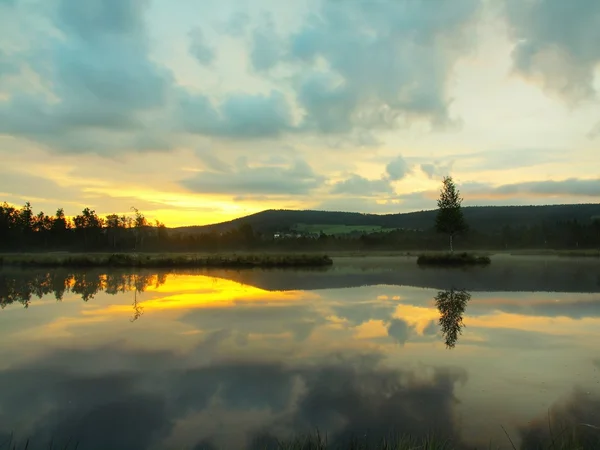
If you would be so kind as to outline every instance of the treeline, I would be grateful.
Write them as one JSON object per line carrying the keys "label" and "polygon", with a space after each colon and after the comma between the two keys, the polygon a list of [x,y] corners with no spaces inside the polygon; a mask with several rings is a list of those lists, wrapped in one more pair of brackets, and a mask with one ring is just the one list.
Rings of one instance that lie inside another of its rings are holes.
{"label": "treeline", "polygon": [[[18,209],[4,203],[0,208],[0,251],[95,251],[118,252],[128,251],[163,252],[211,252],[248,250],[319,251],[347,250],[354,251],[373,250],[398,251],[427,250],[447,250],[447,237],[433,231],[433,219],[427,229],[400,229],[375,233],[340,236],[325,235],[292,237],[277,240],[272,232],[259,232],[248,223],[240,223],[234,228],[223,231],[214,230],[203,233],[178,231],[170,232],[159,220],[151,224],[141,212],[133,207],[130,215],[111,214],[100,218],[94,210],[87,208],[70,220],[60,208],[53,217],[42,213],[34,214],[29,203]],[[600,249],[600,218],[586,220],[574,219],[541,222],[537,224],[489,228],[467,221],[471,230],[455,239],[456,248],[465,250],[476,249],[497,250],[512,249]]]}
{"label": "treeline", "polygon": [[5,203],[0,206],[0,251],[64,250],[109,250],[117,251],[136,250],[141,251],[147,248],[159,248],[167,236],[166,226],[158,221],[151,224],[139,210],[132,208],[132,215],[123,215],[111,214],[100,218],[93,209],[86,208],[78,215],[71,219],[66,217],[62,208],[58,209],[53,217],[42,212],[35,214],[29,201],[22,208],[18,209]]}

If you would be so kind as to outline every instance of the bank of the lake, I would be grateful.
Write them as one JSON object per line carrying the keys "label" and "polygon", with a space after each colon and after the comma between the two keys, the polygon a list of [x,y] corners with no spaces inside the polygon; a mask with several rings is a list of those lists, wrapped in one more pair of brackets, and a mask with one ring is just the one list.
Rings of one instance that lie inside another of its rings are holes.
{"label": "bank of the lake", "polygon": [[100,254],[41,253],[37,254],[26,254],[6,255],[0,257],[0,265],[27,267],[119,267],[142,268],[287,268],[322,267],[332,265],[333,261],[329,256],[321,254],[231,254],[217,255],[195,254],[144,254],[128,253]]}
{"label": "bank of the lake", "polygon": [[459,253],[443,253],[421,254],[417,259],[417,265],[446,266],[470,266],[477,265],[482,266],[489,265],[491,261],[490,257],[473,254],[465,252]]}

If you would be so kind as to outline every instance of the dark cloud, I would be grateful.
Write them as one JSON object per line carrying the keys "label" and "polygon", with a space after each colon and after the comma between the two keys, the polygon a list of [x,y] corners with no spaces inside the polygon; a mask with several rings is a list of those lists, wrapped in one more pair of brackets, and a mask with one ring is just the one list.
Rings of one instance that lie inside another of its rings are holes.
{"label": "dark cloud", "polygon": [[551,447],[562,448],[574,448],[591,449],[600,448],[600,426],[598,421],[600,417],[600,397],[596,394],[591,394],[580,389],[576,388],[569,396],[553,404],[549,410],[520,428],[521,450],[534,450]]}
{"label": "dark cloud", "polygon": [[[166,352],[147,352],[127,350],[120,344],[96,349],[64,350],[0,372],[0,381],[3,387],[0,396],[0,435],[17,426],[31,438],[30,449],[46,448],[51,436],[55,445],[62,446],[69,440],[78,441],[81,448],[144,449],[163,441],[178,430],[173,425],[179,421],[193,421],[199,412],[209,413],[222,423],[235,412],[269,411],[258,431],[255,423],[238,422],[225,439],[271,433],[285,439],[290,433],[312,431],[317,428],[329,433],[331,443],[340,443],[354,436],[368,435],[376,440],[393,431],[421,437],[435,431],[459,443],[458,429],[454,419],[455,385],[466,381],[465,371],[435,368],[422,373],[384,368],[378,355],[367,355],[363,358],[329,355],[325,361],[308,365],[286,364],[258,361],[214,361],[210,366],[186,366],[192,360]],[[213,431],[198,421],[190,444],[212,445]],[[216,447],[230,447],[227,441]],[[1,412],[10,410],[10,416]]]}
{"label": "dark cloud", "polygon": [[446,163],[441,163],[436,161],[432,163],[425,163],[420,165],[421,170],[427,175],[430,179],[441,178],[445,176],[450,175],[454,162],[455,161],[451,161]]}
{"label": "dark cloud", "polygon": [[[107,140],[145,127],[147,115],[164,107],[171,78],[170,73],[152,61],[149,56],[149,48],[143,17],[148,5],[146,0],[103,1],[97,0],[83,3],[73,0],[59,0],[51,18],[54,24],[64,35],[62,39],[49,36],[33,50],[27,61],[38,74],[46,80],[58,102],[51,102],[43,95],[22,90],[0,104],[0,132],[23,136],[65,151],[72,150],[88,151],[110,146],[97,136],[98,129],[108,132]],[[138,143],[150,146],[153,135],[144,138],[128,136],[123,145]]]}
{"label": "dark cloud", "polygon": [[332,309],[336,315],[347,320],[354,327],[372,320],[381,320],[385,322],[389,321],[396,307],[396,305],[392,303],[385,303],[347,302],[342,305],[332,307]]}
{"label": "dark cloud", "polygon": [[388,326],[388,335],[396,340],[401,345],[405,344],[414,330],[407,322],[401,319],[392,319]]}
{"label": "dark cloud", "polygon": [[255,29],[252,34],[252,47],[250,53],[250,60],[254,69],[258,71],[267,71],[276,65],[282,57],[283,53],[283,48],[281,39],[277,34],[272,18],[269,16],[265,16],[265,24]]}
{"label": "dark cloud", "polygon": [[493,189],[492,192],[504,195],[521,195],[526,194],[537,195],[562,196],[600,197],[600,179],[585,179],[571,178],[566,180],[556,181],[549,180],[547,181],[539,181],[508,184],[499,186]]}
{"label": "dark cloud", "polygon": [[373,371],[364,367],[349,369],[343,366],[326,366],[318,370],[306,374],[304,379],[307,387],[306,394],[299,400],[297,413],[289,420],[297,425],[293,428],[308,430],[321,429],[331,429],[336,423],[338,430],[330,434],[329,440],[333,445],[347,443],[352,438],[366,436],[376,441],[393,431],[418,437],[431,433],[440,433],[459,444],[460,440],[455,428],[453,416],[453,409],[456,402],[453,392],[455,384],[466,381],[466,373],[461,370],[435,370],[432,380],[416,381],[407,372],[391,370]]}
{"label": "dark cloud", "polygon": [[335,183],[331,192],[334,194],[346,194],[360,196],[372,196],[380,194],[394,194],[394,189],[391,183],[399,180],[405,177],[410,171],[410,167],[402,156],[398,156],[386,165],[386,174],[377,179],[368,179],[356,174],[351,174],[349,178]]}
{"label": "dark cloud", "polygon": [[386,169],[387,174],[390,180],[395,181],[400,180],[406,176],[410,171],[410,167],[407,163],[402,156],[398,156],[387,164]]}
{"label": "dark cloud", "polygon": [[335,183],[331,191],[334,194],[347,194],[361,196],[371,196],[383,193],[389,194],[393,193],[393,188],[388,179],[379,179],[371,180],[356,174],[352,174],[348,179]]}
{"label": "dark cloud", "polygon": [[192,311],[183,316],[180,320],[201,330],[227,330],[238,333],[235,336],[245,336],[264,333],[279,334],[291,332],[295,339],[300,342],[306,340],[317,326],[324,324],[326,321],[322,314],[318,313],[311,305],[264,306],[239,304],[232,308],[204,308]]}
{"label": "dark cloud", "polygon": [[[297,85],[297,94],[300,105],[306,110],[305,127],[324,133],[336,133],[347,132],[355,128],[389,128],[419,117],[438,125],[449,122],[446,79],[454,62],[467,47],[466,31],[479,6],[479,1],[463,0],[449,4],[442,2],[379,2],[373,3],[324,1],[318,15],[311,15],[299,32],[291,36],[287,53],[294,64],[298,64],[303,74]],[[324,71],[316,70],[315,62],[319,59],[329,67]]]}
{"label": "dark cloud", "polygon": [[233,94],[226,98],[217,110],[208,97],[200,94],[196,95],[182,91],[180,94],[178,119],[185,131],[199,134],[244,139],[277,137],[286,131],[290,131],[293,129],[290,107],[282,93],[273,90],[269,95],[255,94]]}
{"label": "dark cloud", "polygon": [[437,334],[439,330],[439,328],[438,321],[432,319],[424,329],[423,333],[427,336],[433,336]]}
{"label": "dark cloud", "polygon": [[595,95],[594,83],[594,73],[596,66],[600,61],[600,48],[596,44],[600,39],[600,3],[594,0],[583,0],[575,2],[566,2],[559,0],[524,1],[518,0],[506,0],[506,12],[512,38],[517,42],[513,51],[513,62],[515,71],[534,80],[540,81],[544,89],[557,95],[569,102],[575,102],[587,99]]}
{"label": "dark cloud", "polygon": [[191,30],[189,34],[190,41],[189,48],[190,53],[200,64],[208,66],[215,60],[216,55],[214,49],[209,46],[206,42],[206,40],[202,31],[200,28],[196,28]]}
{"label": "dark cloud", "polygon": [[181,185],[192,191],[202,193],[235,194],[242,192],[247,194],[284,195],[304,195],[321,186],[325,180],[323,176],[317,175],[305,161],[297,160],[286,167],[276,166],[249,167],[242,159],[236,167],[227,172],[218,173],[214,172],[199,172],[193,177],[182,181]]}
{"label": "dark cloud", "polygon": [[215,155],[209,150],[207,151],[198,151],[196,154],[199,159],[200,159],[207,169],[212,170],[218,172],[228,172],[233,169],[230,165],[224,162]]}

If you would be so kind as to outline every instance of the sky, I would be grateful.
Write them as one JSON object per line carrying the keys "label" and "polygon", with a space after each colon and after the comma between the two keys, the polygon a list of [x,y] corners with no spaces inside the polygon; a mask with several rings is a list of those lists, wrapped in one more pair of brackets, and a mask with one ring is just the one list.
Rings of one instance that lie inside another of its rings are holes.
{"label": "sky", "polygon": [[0,0],[0,199],[19,206],[30,200],[34,209],[54,213],[59,206],[72,216],[88,205],[99,214],[128,213],[132,206],[170,226],[216,223],[267,209],[312,209],[382,213],[433,209],[443,175],[453,175],[464,197],[464,205],[496,205],[596,203],[600,200],[600,46],[600,3],[596,0],[369,0],[309,0],[301,2],[270,0],[178,0]]}

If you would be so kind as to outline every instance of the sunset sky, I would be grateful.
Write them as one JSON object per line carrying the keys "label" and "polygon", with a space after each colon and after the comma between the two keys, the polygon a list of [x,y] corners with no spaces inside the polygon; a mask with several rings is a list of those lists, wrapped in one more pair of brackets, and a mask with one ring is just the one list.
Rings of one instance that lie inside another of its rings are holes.
{"label": "sunset sky", "polygon": [[0,0],[0,201],[21,205],[29,199],[34,209],[52,213],[60,206],[72,216],[88,205],[100,214],[129,212],[131,205],[171,226],[213,223],[271,208],[318,209],[386,213],[433,209],[442,175],[454,175],[468,205],[591,203],[600,202],[600,2],[596,0],[308,0],[300,2],[273,0]]}

